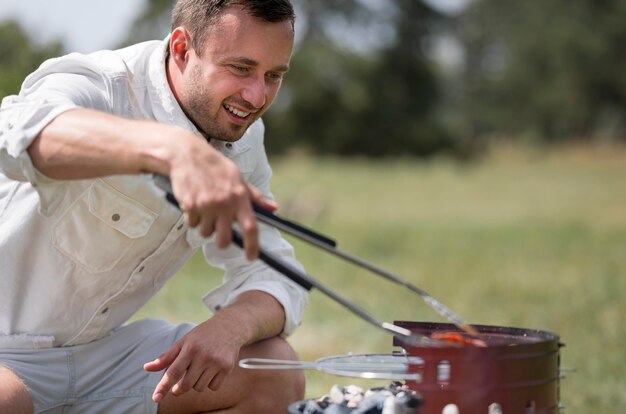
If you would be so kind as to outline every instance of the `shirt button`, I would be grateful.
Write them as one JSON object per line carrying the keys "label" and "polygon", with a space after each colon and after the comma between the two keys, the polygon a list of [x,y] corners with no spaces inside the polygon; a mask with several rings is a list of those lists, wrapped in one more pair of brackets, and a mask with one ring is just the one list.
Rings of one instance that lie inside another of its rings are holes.
{"label": "shirt button", "polygon": [[145,268],[145,266],[141,266],[138,270],[138,273],[141,273]]}
{"label": "shirt button", "polygon": [[231,149],[232,149],[233,145],[233,144],[229,142],[227,143],[226,144],[226,148]]}
{"label": "shirt button", "polygon": [[116,222],[120,220],[120,218],[121,218],[119,214],[116,213],[111,216],[112,221]]}
{"label": "shirt button", "polygon": [[104,308],[101,312],[101,314],[106,314],[108,312],[109,308],[108,307]]}
{"label": "shirt button", "polygon": [[177,228],[177,230],[181,230],[183,228],[183,224],[181,223]]}

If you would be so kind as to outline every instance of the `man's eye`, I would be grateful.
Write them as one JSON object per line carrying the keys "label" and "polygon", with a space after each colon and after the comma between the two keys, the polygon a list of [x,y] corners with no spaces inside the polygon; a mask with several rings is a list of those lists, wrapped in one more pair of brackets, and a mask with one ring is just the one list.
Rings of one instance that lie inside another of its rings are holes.
{"label": "man's eye", "polygon": [[280,73],[269,73],[266,75],[270,80],[274,81],[278,81],[282,80],[284,75]]}
{"label": "man's eye", "polygon": [[249,69],[247,67],[235,65],[230,66],[236,71],[242,73],[248,73]]}

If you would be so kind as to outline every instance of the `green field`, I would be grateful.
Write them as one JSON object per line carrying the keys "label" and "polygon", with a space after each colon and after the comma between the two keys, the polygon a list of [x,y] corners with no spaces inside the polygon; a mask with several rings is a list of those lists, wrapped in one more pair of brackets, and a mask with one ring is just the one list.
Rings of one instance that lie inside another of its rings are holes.
{"label": "green field", "polygon": [[[560,382],[565,413],[626,413],[626,361],[623,349],[626,334],[626,147],[578,147],[548,150],[524,149],[500,146],[480,161],[462,164],[445,159],[389,161],[318,159],[297,154],[274,160],[274,193],[281,206],[281,214],[336,238],[339,247],[406,278],[453,309],[470,322],[548,330],[559,334],[566,347],[561,350],[562,366],[578,369]],[[387,282],[292,239],[300,259],[310,274],[374,314],[378,319],[389,321],[396,319],[443,321],[418,298]],[[363,322],[315,290],[302,326],[289,340],[304,361],[344,353],[387,352],[392,350],[390,336]],[[161,316],[174,321],[201,321],[208,313],[200,303],[201,293],[220,281],[220,273],[205,266],[197,255],[138,316]],[[328,392],[333,384],[381,385],[311,371],[307,373],[307,397],[317,397]]]}

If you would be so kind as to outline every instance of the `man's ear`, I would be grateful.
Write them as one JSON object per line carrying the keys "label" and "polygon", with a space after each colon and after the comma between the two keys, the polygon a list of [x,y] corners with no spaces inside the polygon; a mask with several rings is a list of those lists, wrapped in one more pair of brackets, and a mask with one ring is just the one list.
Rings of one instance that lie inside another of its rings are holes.
{"label": "man's ear", "polygon": [[189,53],[192,50],[191,39],[187,30],[184,26],[181,26],[176,28],[172,31],[169,44],[170,52],[170,56],[178,66],[183,65],[187,62]]}

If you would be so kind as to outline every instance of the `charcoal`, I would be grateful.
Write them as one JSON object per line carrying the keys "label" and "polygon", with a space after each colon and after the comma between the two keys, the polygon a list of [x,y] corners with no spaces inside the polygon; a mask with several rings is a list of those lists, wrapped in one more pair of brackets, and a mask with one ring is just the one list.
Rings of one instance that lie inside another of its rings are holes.
{"label": "charcoal", "polygon": [[324,414],[326,411],[317,404],[317,402],[313,401],[308,401],[302,411],[302,414]]}
{"label": "charcoal", "polygon": [[361,387],[354,385],[349,385],[344,388],[344,392],[347,394],[355,395],[364,393],[364,391]]}
{"label": "charcoal", "polygon": [[360,403],[363,399],[364,393],[363,389],[357,386],[353,385],[348,385],[345,389],[344,399],[348,407],[353,408],[358,407]]}
{"label": "charcoal", "polygon": [[[454,404],[447,404],[443,409],[442,414],[459,414],[459,410],[457,406]],[[492,414],[490,410],[489,412],[491,414]]]}
{"label": "charcoal", "polygon": [[385,397],[389,396],[393,396],[394,394],[390,389],[386,388],[378,387],[377,391],[372,389],[366,391],[364,395],[366,398],[372,396],[385,396]]}
{"label": "charcoal", "polygon": [[360,405],[356,409],[352,411],[352,414],[378,414],[382,412],[383,406],[386,397],[382,392],[377,394],[373,394],[363,399]]}
{"label": "charcoal", "polygon": [[326,408],[326,409],[323,414],[349,414],[353,412],[352,408],[345,406],[347,405],[339,404],[333,404]]}
{"label": "charcoal", "polygon": [[331,403],[339,404],[343,403],[345,399],[345,388],[337,385],[333,385],[330,391],[329,397],[330,396]]}
{"label": "charcoal", "polygon": [[404,384],[399,382],[392,382],[389,387],[376,387],[365,391],[356,385],[341,386],[335,385],[331,388],[330,393],[316,400],[310,400],[298,407],[298,413],[305,414],[418,414],[417,408],[423,403],[421,396]]}
{"label": "charcoal", "polygon": [[422,400],[418,394],[414,393],[405,393],[402,395],[396,397],[397,404],[407,408],[414,409],[418,408],[422,404]]}
{"label": "charcoal", "polygon": [[317,400],[317,404],[318,404],[320,408],[324,409],[328,407],[331,403],[332,405],[332,401],[328,395],[326,395]]}
{"label": "charcoal", "polygon": [[308,401],[299,401],[290,406],[290,410],[297,410],[294,412],[298,413],[302,413],[304,409],[304,408],[308,403]]}

